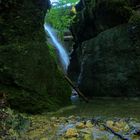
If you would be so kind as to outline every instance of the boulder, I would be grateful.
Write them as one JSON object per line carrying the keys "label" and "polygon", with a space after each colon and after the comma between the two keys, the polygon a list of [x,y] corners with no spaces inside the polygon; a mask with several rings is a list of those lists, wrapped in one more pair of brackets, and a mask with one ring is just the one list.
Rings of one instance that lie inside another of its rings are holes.
{"label": "boulder", "polygon": [[0,1],[0,31],[1,29],[0,36],[0,88],[0,92],[5,94],[9,104],[11,108],[15,109],[21,112],[36,113],[40,113],[45,111],[49,111],[56,110],[60,107],[64,106],[70,103],[70,98],[71,90],[66,82],[60,69],[57,65],[55,58],[55,52],[52,56],[52,51],[48,46],[45,39],[45,35],[43,27],[46,11],[50,8],[49,1],[41,0],[24,0],[22,1],[16,0],[12,1]]}
{"label": "boulder", "polygon": [[131,26],[127,24],[123,25],[117,26],[101,33],[96,37],[90,40],[86,41],[82,44],[82,52],[80,56],[80,58],[82,70],[80,74],[79,81],[79,85],[80,89],[85,95],[90,96],[140,96],[140,44],[139,46],[140,40],[138,36],[140,31],[138,27],[139,26]]}

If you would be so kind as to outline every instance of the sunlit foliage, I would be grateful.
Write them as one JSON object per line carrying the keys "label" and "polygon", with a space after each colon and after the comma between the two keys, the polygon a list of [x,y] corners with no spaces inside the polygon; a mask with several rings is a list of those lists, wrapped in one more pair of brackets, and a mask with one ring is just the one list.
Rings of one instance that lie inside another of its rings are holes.
{"label": "sunlit foliage", "polygon": [[69,7],[66,7],[63,5],[68,4],[66,2],[62,1],[61,0],[58,7],[55,7],[53,8],[47,13],[45,21],[50,24],[56,29],[59,31],[59,34],[62,38],[64,31],[64,30],[68,29],[73,21],[75,17],[76,11],[74,12],[71,11],[71,7],[72,7],[73,10],[74,8],[74,6]]}

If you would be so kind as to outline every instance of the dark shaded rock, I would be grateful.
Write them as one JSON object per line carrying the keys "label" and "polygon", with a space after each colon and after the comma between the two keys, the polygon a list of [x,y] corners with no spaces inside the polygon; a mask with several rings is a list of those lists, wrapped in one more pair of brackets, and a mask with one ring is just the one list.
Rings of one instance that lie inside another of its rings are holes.
{"label": "dark shaded rock", "polygon": [[[140,13],[139,6],[140,2],[136,0],[81,0],[79,4],[76,7],[78,11],[77,17],[71,28],[72,33],[74,37],[75,45],[74,50],[72,54],[71,62],[69,68],[69,75],[72,79],[72,80],[76,81],[80,88],[83,93],[88,96],[140,96],[140,76],[139,78],[140,72],[139,66],[140,62],[139,46],[140,40]],[[76,65],[77,71],[73,71]],[[80,68],[80,74],[77,73]]]}
{"label": "dark shaded rock", "polygon": [[0,2],[0,14],[1,12],[0,19],[0,42],[4,44],[7,44],[11,42],[18,42],[19,39],[23,42],[28,39],[33,39],[33,40],[37,39],[38,34],[41,32],[43,26],[45,14],[46,14],[46,10],[50,8],[50,4],[49,0],[31,0],[29,1],[25,0],[19,1],[21,0],[13,0],[9,1],[7,0],[3,0],[1,1]]}
{"label": "dark shaded rock", "polygon": [[[88,96],[140,96],[140,44],[139,46],[140,41],[139,38],[135,38],[135,32],[133,37],[132,32],[129,30],[133,30],[133,26],[123,25],[110,29],[104,32],[100,33],[97,37],[87,41],[83,43],[82,48],[81,60],[83,63],[81,64],[83,69],[81,72],[79,86],[82,92]],[[135,40],[132,39],[134,36]]]}
{"label": "dark shaded rock", "polygon": [[46,10],[50,8],[49,1],[41,0],[25,0],[21,1],[17,0],[12,1],[2,0],[0,3],[0,39],[0,92],[5,93],[10,107],[15,109],[21,112],[38,113],[45,111],[50,111],[58,109],[60,107],[70,103],[70,99],[69,99],[71,92],[70,88],[64,79],[62,73],[58,67],[55,58],[50,51],[46,44],[45,35],[43,27]]}
{"label": "dark shaded rock", "polygon": [[123,1],[115,0],[81,0],[79,4],[76,6],[78,11],[77,17],[75,20],[75,21],[71,27],[71,30],[75,40],[75,42],[80,42],[80,43],[84,41],[94,37],[99,33],[105,30],[116,26],[124,23],[127,23],[131,15],[132,9],[131,5],[129,1],[121,0]]}
{"label": "dark shaded rock", "polygon": [[80,66],[79,53],[78,55],[79,51],[76,50],[78,49],[76,45],[75,48],[73,45],[74,49],[74,50],[71,55],[70,60],[70,64],[68,68],[68,72],[67,72],[72,81],[76,81],[74,82],[77,83],[77,78],[80,72]]}
{"label": "dark shaded rock", "polygon": [[5,93],[7,96],[8,101],[11,107],[21,111],[23,112],[24,111],[32,113],[38,113],[44,111],[56,110],[57,109],[61,106],[63,106],[69,103],[69,97],[71,92],[69,87],[64,80],[63,77],[56,64],[50,55],[48,49],[44,43],[36,42],[31,42],[31,43],[23,45],[19,45],[15,44],[15,45],[0,46],[0,91]]}

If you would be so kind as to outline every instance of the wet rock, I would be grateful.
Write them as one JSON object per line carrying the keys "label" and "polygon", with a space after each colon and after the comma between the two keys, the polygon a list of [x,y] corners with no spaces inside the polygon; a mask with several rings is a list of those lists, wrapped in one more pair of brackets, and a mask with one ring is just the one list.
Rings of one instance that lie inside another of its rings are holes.
{"label": "wet rock", "polygon": [[73,124],[69,124],[65,126],[64,130],[66,131],[71,128],[75,128],[75,125]]}
{"label": "wet rock", "polygon": [[91,134],[92,130],[93,129],[89,129],[85,128],[86,129],[81,129],[80,132],[86,134]]}
{"label": "wet rock", "polygon": [[114,123],[112,120],[108,120],[106,123],[106,124],[108,127],[112,127]]}
{"label": "wet rock", "polygon": [[94,128],[93,131],[93,139],[98,140],[113,140],[111,139],[115,136],[114,135],[108,132],[104,131],[99,131],[98,129]]}
{"label": "wet rock", "polygon": [[74,137],[78,137],[79,135],[76,129],[74,128],[69,128],[66,132],[65,137],[68,138]]}
{"label": "wet rock", "polygon": [[81,129],[85,128],[85,124],[82,122],[77,122],[76,124],[76,128]]}
{"label": "wet rock", "polygon": [[77,92],[73,89],[72,90],[71,101],[73,105],[78,105],[80,102],[79,96]]}
{"label": "wet rock", "polygon": [[[38,126],[36,123],[32,123],[33,125],[33,129],[30,130],[29,135],[32,139],[43,138],[55,139],[66,140],[64,139],[73,140],[118,140],[119,138],[110,131],[106,129],[102,128],[103,124],[108,125],[108,127],[109,127],[117,133],[128,139],[137,140],[139,140],[140,138],[138,129],[134,127],[135,124],[135,126],[139,125],[138,122],[133,120],[134,119],[125,121],[125,119],[115,118],[111,120],[101,119],[99,120],[97,124],[92,126],[93,127],[87,127],[86,124],[90,124],[89,126],[91,126],[91,121],[93,119],[87,118],[83,118],[86,120],[84,124],[83,121],[80,121],[78,123],[75,116],[75,121],[72,116],[72,121],[75,123],[70,123],[59,120],[59,122],[53,121],[51,119],[47,120],[47,122],[46,124],[44,119],[42,120],[38,119]],[[80,128],[75,127],[77,123]],[[32,121],[37,121],[36,119],[32,119]],[[124,128],[127,127],[130,126],[129,129]],[[70,117],[63,117],[67,119]],[[132,125],[133,123],[133,127]]]}
{"label": "wet rock", "polygon": [[50,117],[51,121],[56,121],[57,119],[57,117],[51,117],[51,119]]}
{"label": "wet rock", "polygon": [[121,120],[116,122],[112,121],[110,121],[110,120],[106,122],[106,125],[110,128],[116,132],[122,131],[126,131],[127,132],[130,128],[128,124],[124,121]]}
{"label": "wet rock", "polygon": [[92,128],[93,126],[93,125],[91,121],[87,121],[86,124],[87,129],[88,128]]}

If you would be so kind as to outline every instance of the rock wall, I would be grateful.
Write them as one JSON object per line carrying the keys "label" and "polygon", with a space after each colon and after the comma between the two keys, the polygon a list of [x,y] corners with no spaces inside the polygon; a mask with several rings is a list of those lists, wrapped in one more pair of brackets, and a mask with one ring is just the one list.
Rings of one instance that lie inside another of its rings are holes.
{"label": "rock wall", "polygon": [[[88,96],[140,96],[139,80],[140,82],[140,71],[139,67],[140,63],[140,56],[139,52],[140,44],[139,46],[140,38],[139,30],[140,28],[140,17],[138,5],[140,4],[140,2],[136,1],[102,0],[91,0],[89,1],[85,1],[85,6],[82,10],[78,12],[76,21],[71,28],[75,41],[74,50],[71,56],[71,63],[69,67],[69,74],[73,80],[75,80],[83,93]],[[77,71],[74,70],[76,66]]]}
{"label": "rock wall", "polygon": [[0,3],[0,26],[1,30],[0,35],[0,93],[5,93],[10,107],[20,111],[20,112],[39,113],[45,111],[49,111],[56,110],[61,107],[70,103],[69,98],[71,92],[70,88],[64,79],[62,73],[56,63],[55,56],[51,51],[46,43],[45,35],[43,27],[45,15],[48,7],[50,9],[49,1],[33,0],[22,0],[24,1],[14,0],[9,1],[5,0],[1,0]]}

